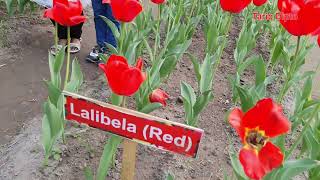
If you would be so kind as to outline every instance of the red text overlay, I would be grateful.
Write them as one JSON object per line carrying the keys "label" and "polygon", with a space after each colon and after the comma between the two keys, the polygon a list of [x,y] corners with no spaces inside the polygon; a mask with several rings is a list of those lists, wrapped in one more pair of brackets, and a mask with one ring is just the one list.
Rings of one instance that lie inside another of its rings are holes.
{"label": "red text overlay", "polygon": [[298,16],[295,14],[287,13],[277,12],[276,14],[268,13],[253,12],[253,19],[257,21],[269,21],[276,20],[289,21],[293,21],[298,19]]}
{"label": "red text overlay", "polygon": [[138,112],[104,103],[78,95],[65,92],[66,101],[65,106],[65,120],[72,120],[81,123],[127,138],[139,143],[156,147],[160,149],[166,150],[192,157],[196,157],[200,141],[203,134],[203,130],[174,122],[172,122],[156,117]]}

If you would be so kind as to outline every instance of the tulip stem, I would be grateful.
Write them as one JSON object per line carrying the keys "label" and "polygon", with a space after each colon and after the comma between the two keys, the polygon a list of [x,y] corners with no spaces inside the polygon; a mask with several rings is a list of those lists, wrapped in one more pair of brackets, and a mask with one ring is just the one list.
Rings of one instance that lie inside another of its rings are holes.
{"label": "tulip stem", "polygon": [[312,113],[312,114],[309,119],[305,124],[298,138],[291,147],[286,155],[285,160],[286,160],[290,157],[292,153],[297,147],[301,141],[309,127],[311,127],[310,124],[314,118],[318,113],[320,109],[320,105],[317,105]]}
{"label": "tulip stem", "polygon": [[161,19],[161,5],[159,5],[158,8],[158,22],[156,26],[155,41],[154,45],[154,49],[153,56],[154,54],[153,60],[155,60],[157,56],[157,53],[159,42],[161,38],[160,34],[159,31],[160,33]]}
{"label": "tulip stem", "polygon": [[70,27],[67,27],[67,37],[68,35],[67,40],[67,62],[66,71],[65,80],[64,87],[65,89],[69,80],[70,63],[70,44],[71,40],[70,33]]}
{"label": "tulip stem", "polygon": [[296,52],[295,53],[295,57],[294,58],[296,59],[298,54],[300,45],[301,37],[302,36],[298,36],[297,43]]}
{"label": "tulip stem", "polygon": [[[279,95],[277,99],[278,103],[281,103],[285,95],[287,90],[288,90],[289,81],[291,80],[291,72],[289,72],[289,73],[286,80],[285,79],[285,84],[280,91]],[[295,54],[293,60],[295,61],[297,58],[299,51],[301,39],[301,36],[298,36],[296,49]]]}
{"label": "tulip stem", "polygon": [[226,44],[228,41],[228,35],[231,30],[233,18],[233,14],[231,13],[229,13],[228,20],[228,24],[227,29],[225,34],[226,38],[225,36],[226,39],[225,39],[222,44],[222,48],[220,52],[219,53],[218,59],[217,63],[214,68],[216,68],[214,69],[218,68],[221,62],[221,57],[224,51]]}
{"label": "tulip stem", "polygon": [[125,35],[126,31],[125,27],[126,29],[125,23],[122,22],[120,26],[120,40],[119,44],[120,43],[119,45],[120,51],[118,52],[124,56],[125,55],[124,52],[124,39],[126,35],[126,33]]}
{"label": "tulip stem", "polygon": [[58,49],[58,24],[59,23],[55,22],[55,51],[59,50]]}
{"label": "tulip stem", "polygon": [[124,107],[125,109],[126,105],[126,101],[127,97],[125,96],[123,96],[122,103],[121,102],[121,107]]}
{"label": "tulip stem", "polygon": [[192,5],[189,18],[189,21],[191,21],[193,14],[196,4],[197,0],[192,0]]}

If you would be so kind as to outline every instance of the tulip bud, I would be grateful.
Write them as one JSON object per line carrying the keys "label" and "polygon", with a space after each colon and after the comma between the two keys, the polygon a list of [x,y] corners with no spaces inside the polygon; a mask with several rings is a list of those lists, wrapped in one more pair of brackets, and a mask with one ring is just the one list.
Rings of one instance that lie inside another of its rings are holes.
{"label": "tulip bud", "polygon": [[166,101],[169,97],[169,95],[164,91],[160,89],[157,89],[155,90],[150,94],[149,99],[151,103],[157,102],[162,104],[165,108],[166,104]]}

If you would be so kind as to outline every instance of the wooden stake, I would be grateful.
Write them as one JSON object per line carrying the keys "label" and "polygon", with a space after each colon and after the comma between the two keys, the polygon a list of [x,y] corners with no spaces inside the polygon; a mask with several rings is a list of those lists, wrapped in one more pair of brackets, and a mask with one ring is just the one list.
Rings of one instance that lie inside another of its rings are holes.
{"label": "wooden stake", "polygon": [[137,147],[137,143],[132,141],[128,140],[125,139],[123,142],[123,149],[124,147],[122,163],[121,176],[121,180],[134,180],[135,170],[136,155]]}

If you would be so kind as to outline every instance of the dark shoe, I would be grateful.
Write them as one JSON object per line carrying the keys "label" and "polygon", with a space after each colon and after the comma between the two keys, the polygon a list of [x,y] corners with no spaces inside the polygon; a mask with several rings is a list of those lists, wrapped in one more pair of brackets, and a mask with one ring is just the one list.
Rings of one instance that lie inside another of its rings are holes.
{"label": "dark shoe", "polygon": [[110,55],[110,53],[106,47],[102,47],[100,48],[99,46],[95,46],[89,54],[86,59],[87,62],[94,63],[98,65],[98,64],[102,63],[102,59],[100,59],[104,56],[106,56]]}
{"label": "dark shoe", "polygon": [[95,46],[92,50],[88,55],[86,58],[86,61],[90,63],[94,63],[97,64],[101,63],[101,61],[99,55],[99,54],[101,50],[99,46]]}

